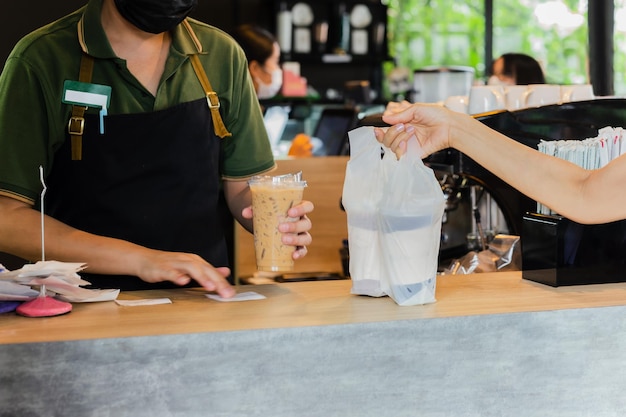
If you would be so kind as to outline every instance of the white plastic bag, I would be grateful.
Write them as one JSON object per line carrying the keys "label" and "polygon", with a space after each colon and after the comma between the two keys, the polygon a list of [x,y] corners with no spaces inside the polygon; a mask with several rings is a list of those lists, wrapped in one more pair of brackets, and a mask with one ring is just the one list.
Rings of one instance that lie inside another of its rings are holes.
{"label": "white plastic bag", "polygon": [[[342,197],[342,203],[346,212],[348,221],[349,268],[352,281],[352,293],[376,297],[385,296],[380,279],[382,275],[381,251],[378,238],[378,212],[384,186],[383,169],[381,162],[382,148],[373,135],[373,129],[369,127],[362,127],[349,132],[350,146],[350,159],[347,164]],[[368,138],[371,132],[373,139]]]}
{"label": "white plastic bag", "polygon": [[398,161],[391,150],[382,148],[375,138],[372,127],[362,127],[349,132],[351,156],[347,166],[342,199],[348,220],[348,236],[350,255],[350,274],[353,284],[351,293],[374,296],[389,295],[397,304],[405,306],[423,304],[434,302],[442,217],[445,202],[442,190],[431,169],[425,166],[419,156],[419,144],[413,140],[408,142],[407,152]]}

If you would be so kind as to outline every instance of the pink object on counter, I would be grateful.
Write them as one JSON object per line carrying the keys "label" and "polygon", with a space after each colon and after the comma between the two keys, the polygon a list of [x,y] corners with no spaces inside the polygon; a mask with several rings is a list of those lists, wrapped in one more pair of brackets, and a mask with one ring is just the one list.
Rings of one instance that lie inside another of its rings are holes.
{"label": "pink object on counter", "polygon": [[32,300],[24,303],[17,307],[16,312],[17,314],[28,317],[47,317],[60,315],[68,313],[72,310],[72,304],[67,302],[57,300],[48,296],[40,296]]}

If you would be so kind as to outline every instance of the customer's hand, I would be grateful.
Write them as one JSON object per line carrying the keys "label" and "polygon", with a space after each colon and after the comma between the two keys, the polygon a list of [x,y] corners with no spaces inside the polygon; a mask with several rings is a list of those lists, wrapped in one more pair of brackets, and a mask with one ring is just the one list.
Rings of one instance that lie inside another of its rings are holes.
{"label": "customer's hand", "polygon": [[422,150],[422,158],[442,149],[448,148],[450,144],[450,132],[455,118],[468,116],[452,112],[441,106],[432,104],[415,104],[409,106],[400,112],[383,115],[383,121],[391,125],[387,128],[375,128],[375,133],[377,140],[390,149],[399,157],[406,151],[406,141],[411,140],[418,140]]}
{"label": "customer's hand", "polygon": [[401,102],[396,102],[392,101],[387,104],[385,109],[383,113],[383,115],[389,115],[400,112],[411,106],[410,102],[406,100],[402,100]]}
{"label": "customer's hand", "polygon": [[[307,245],[311,245],[312,237],[309,232],[312,226],[311,222],[307,215],[314,210],[314,206],[312,202],[304,200],[302,202],[290,208],[287,214],[289,217],[298,219],[297,221],[291,222],[284,222],[279,225],[279,231],[283,233],[282,242],[287,245],[291,245],[296,247],[292,255],[294,259],[299,259],[307,255]],[[253,218],[252,207],[248,207],[243,210],[242,214],[244,218]]]}

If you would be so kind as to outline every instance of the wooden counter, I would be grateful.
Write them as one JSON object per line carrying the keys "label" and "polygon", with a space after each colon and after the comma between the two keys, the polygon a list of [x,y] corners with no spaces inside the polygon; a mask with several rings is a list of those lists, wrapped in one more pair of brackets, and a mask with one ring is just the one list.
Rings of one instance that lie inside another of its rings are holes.
{"label": "wooden counter", "polygon": [[112,302],[84,304],[75,304],[73,312],[65,316],[37,319],[20,317],[13,314],[0,315],[0,343],[24,343],[120,337],[229,331],[289,327],[298,327],[478,315],[626,305],[626,283],[565,287],[554,288],[522,279],[520,271],[466,275],[441,276],[437,280],[436,303],[420,306],[400,307],[389,298],[374,298],[350,294],[351,281],[347,280],[238,286],[238,292],[255,291],[266,296],[265,300],[223,303],[206,298],[204,290],[189,289],[127,292],[120,294],[119,299],[161,298],[169,297],[173,304],[136,307],[122,307]]}
{"label": "wooden counter", "polygon": [[3,374],[0,395],[3,415],[152,417],[257,416],[280,417],[481,416],[567,417],[574,416],[619,416],[626,407],[623,391],[626,381],[626,283],[554,288],[521,279],[518,272],[439,277],[436,304],[400,308],[390,299],[349,295],[350,281],[330,281],[241,286],[240,291],[254,290],[267,296],[266,300],[226,303],[210,300],[199,290],[128,292],[119,296],[124,299],[171,297],[173,304],[141,307],[121,307],[112,302],[78,305],[66,316],[41,319],[0,315],[0,368]]}

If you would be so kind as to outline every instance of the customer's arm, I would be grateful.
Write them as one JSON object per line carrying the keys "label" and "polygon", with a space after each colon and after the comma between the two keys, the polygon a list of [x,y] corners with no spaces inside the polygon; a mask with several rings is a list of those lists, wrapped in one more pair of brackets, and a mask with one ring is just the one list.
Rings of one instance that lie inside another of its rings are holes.
{"label": "customer's arm", "polygon": [[620,192],[626,183],[626,157],[620,157],[602,169],[589,171],[563,160],[543,154],[503,135],[471,117],[436,105],[416,104],[400,112],[383,116],[383,120],[393,126],[384,132],[378,128],[376,134],[381,142],[400,155],[406,148],[406,140],[415,136],[421,144],[425,156],[448,147],[456,148],[526,195],[550,207],[558,213],[580,223],[602,223],[626,218],[626,193]]}

